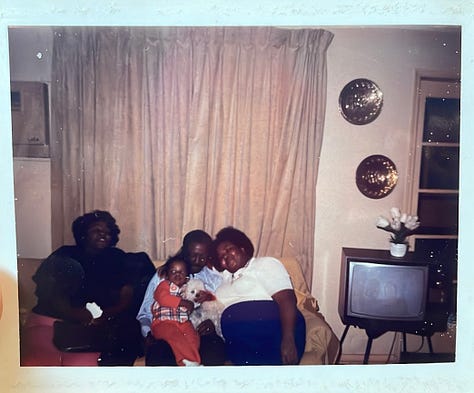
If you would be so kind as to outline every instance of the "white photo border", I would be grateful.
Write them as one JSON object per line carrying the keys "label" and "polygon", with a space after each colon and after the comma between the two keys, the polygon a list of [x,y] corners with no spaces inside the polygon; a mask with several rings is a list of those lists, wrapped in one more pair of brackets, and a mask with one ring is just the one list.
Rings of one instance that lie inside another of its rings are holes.
{"label": "white photo border", "polygon": [[472,24],[474,9],[464,1],[437,0],[427,3],[423,1],[362,1],[356,2],[335,0],[328,2],[302,0],[286,1],[206,1],[202,0],[186,1],[115,1],[79,0],[75,2],[49,1],[3,0],[0,10],[0,185],[0,205],[2,221],[0,228],[0,287],[3,297],[3,313],[0,318],[0,391],[5,392],[129,392],[154,391],[165,389],[169,392],[191,391],[208,393],[225,391],[258,392],[385,392],[413,392],[436,391],[463,392],[472,387],[473,341],[472,285],[473,269],[467,247],[473,232],[473,185],[468,182],[469,170],[473,167],[473,89],[462,89],[462,131],[461,158],[461,186],[460,205],[462,213],[460,227],[459,274],[458,333],[456,355],[456,362],[436,364],[356,366],[290,366],[282,368],[262,367],[204,367],[196,369],[174,368],[27,368],[19,366],[18,335],[18,314],[13,176],[10,117],[8,26],[97,25],[151,25],[275,25],[298,26],[423,24],[436,25],[461,25],[463,38],[462,57],[462,86],[472,86],[473,49],[468,37],[474,37]]}

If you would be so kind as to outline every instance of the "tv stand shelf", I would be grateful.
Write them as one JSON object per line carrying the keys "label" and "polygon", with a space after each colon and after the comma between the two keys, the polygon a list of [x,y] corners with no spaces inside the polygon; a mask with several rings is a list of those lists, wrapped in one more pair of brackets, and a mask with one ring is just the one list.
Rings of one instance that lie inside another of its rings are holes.
{"label": "tv stand shelf", "polygon": [[343,248],[341,259],[341,276],[339,296],[339,314],[345,328],[340,340],[340,351],[335,363],[339,363],[342,352],[342,345],[351,326],[364,329],[368,338],[363,363],[368,363],[373,340],[390,331],[403,332],[403,351],[406,352],[406,333],[427,337],[430,352],[433,353],[431,338],[435,332],[446,332],[449,312],[449,290],[447,290],[450,277],[448,269],[443,276],[446,282],[439,281],[440,266],[445,265],[414,252],[408,252],[405,257],[394,257],[386,250]]}
{"label": "tv stand shelf", "polygon": [[[368,337],[366,348],[364,355],[363,364],[368,364],[370,354],[373,340],[388,332],[388,330],[379,331],[375,330],[365,329]],[[342,354],[342,346],[349,329],[353,325],[346,325],[342,336],[340,340],[340,350],[336,360],[336,364],[340,364],[340,358]],[[424,333],[421,334],[416,332],[411,333],[421,335],[427,338],[428,345],[430,354],[434,354],[431,338],[434,332],[428,335]],[[406,339],[406,333],[409,333],[402,330],[403,338],[403,353],[407,353],[406,348],[407,348]],[[393,331],[398,331],[397,329]]]}

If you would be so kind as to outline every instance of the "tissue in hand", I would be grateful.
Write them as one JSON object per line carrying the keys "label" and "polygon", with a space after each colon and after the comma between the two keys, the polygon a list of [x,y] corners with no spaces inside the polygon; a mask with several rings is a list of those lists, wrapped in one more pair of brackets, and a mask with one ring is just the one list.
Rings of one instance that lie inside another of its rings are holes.
{"label": "tissue in hand", "polygon": [[103,312],[101,308],[94,302],[90,302],[86,304],[86,309],[88,309],[91,313],[93,317],[93,318],[97,318],[101,316]]}

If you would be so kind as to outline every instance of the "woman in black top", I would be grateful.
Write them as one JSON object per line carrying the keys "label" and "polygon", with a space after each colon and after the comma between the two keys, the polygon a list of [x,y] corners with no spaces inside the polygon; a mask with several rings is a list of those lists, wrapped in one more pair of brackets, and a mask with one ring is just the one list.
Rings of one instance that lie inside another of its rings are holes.
{"label": "woman in black top", "polygon": [[[110,212],[97,210],[79,217],[73,222],[72,229],[76,243],[76,246],[63,246],[54,252],[42,263],[33,277],[37,286],[36,293],[38,301],[26,323],[22,336],[22,365],[66,365],[64,359],[73,358],[73,365],[79,365],[83,362],[76,357],[86,358],[86,353],[56,353],[52,340],[47,340],[54,335],[52,325],[55,320],[64,320],[81,324],[94,324],[104,326],[107,338],[104,342],[104,349],[97,361],[99,365],[132,365],[137,356],[141,355],[142,345],[139,325],[135,318],[142,290],[155,271],[153,264],[145,253],[129,254],[114,246],[118,243],[120,230]],[[86,303],[95,303],[102,309],[102,315],[95,319],[86,307]],[[89,366],[90,360],[84,360]]]}

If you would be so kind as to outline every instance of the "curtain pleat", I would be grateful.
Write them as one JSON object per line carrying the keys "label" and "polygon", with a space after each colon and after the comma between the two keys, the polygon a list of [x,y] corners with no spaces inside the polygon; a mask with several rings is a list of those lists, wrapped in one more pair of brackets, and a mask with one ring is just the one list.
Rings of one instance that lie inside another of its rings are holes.
{"label": "curtain pleat", "polygon": [[326,99],[326,52],[333,34],[320,29],[283,29],[271,27],[70,27],[55,29],[54,36],[52,98],[52,124],[54,136],[52,158],[55,206],[53,210],[57,245],[72,242],[70,226],[75,217],[93,209],[106,209],[115,216],[121,229],[119,246],[129,251],[144,250],[154,258],[162,259],[177,251],[184,233],[199,227],[213,235],[224,226],[231,225],[243,230],[253,240],[258,255],[293,256],[298,258],[306,277],[312,276],[317,171],[322,140]]}

